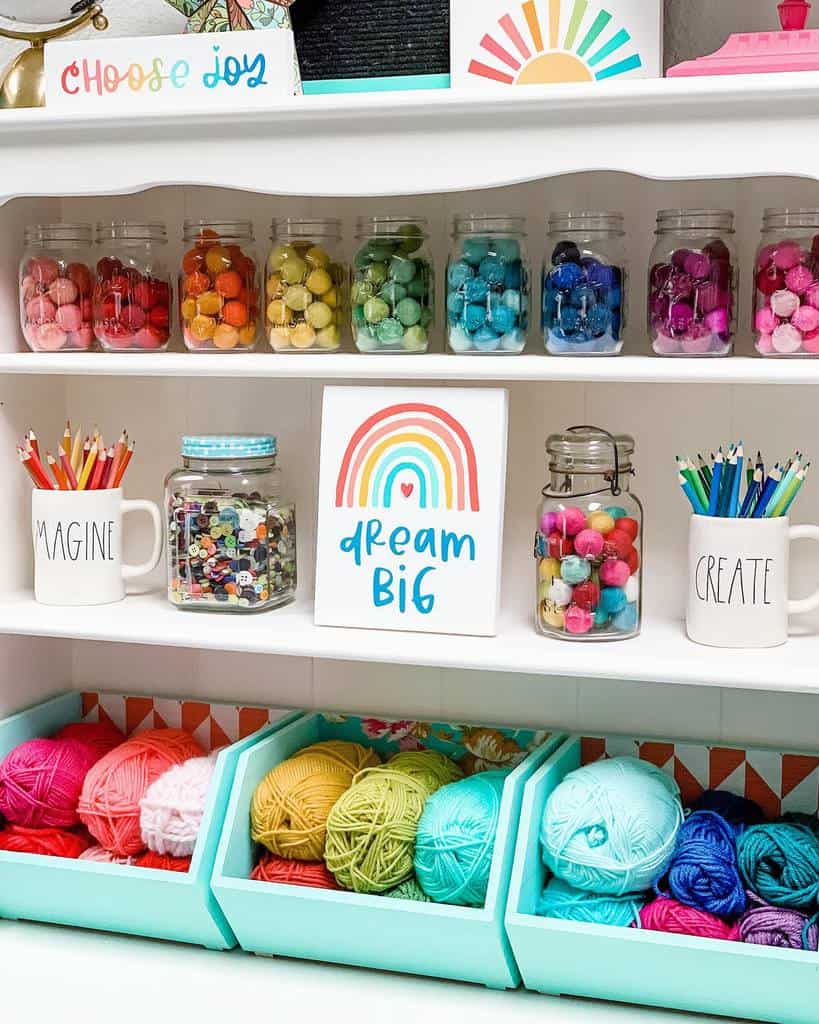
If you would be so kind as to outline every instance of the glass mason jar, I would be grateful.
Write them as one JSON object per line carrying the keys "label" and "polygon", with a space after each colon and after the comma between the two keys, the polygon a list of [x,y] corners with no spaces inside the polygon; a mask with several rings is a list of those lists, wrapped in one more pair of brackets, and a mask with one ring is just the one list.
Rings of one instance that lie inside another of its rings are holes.
{"label": "glass mason jar", "polygon": [[168,234],[163,223],[117,222],[97,225],[97,243],[102,255],[97,261],[93,303],[94,333],[103,348],[108,351],[154,351],[167,349],[170,335],[171,280],[164,254]]}
{"label": "glass mason jar", "polygon": [[297,586],[295,508],[280,498],[280,470],[276,467],[277,439],[268,435],[201,435],[182,438],[183,468],[173,470],[165,480],[167,532],[168,598],[181,608],[244,612],[278,607],[292,600]]}
{"label": "glass mason jar", "polygon": [[546,444],[550,477],[537,512],[538,526],[535,541],[537,568],[536,622],[540,632],[551,637],[572,640],[610,640],[631,638],[640,632],[641,613],[642,506],[630,489],[634,440],[628,435],[613,436],[595,427],[577,427],[549,437]]}
{"label": "glass mason jar", "polygon": [[266,288],[266,326],[270,345],[276,351],[304,351],[329,352],[338,350],[341,344],[348,286],[348,272],[340,259],[341,221],[336,219],[282,219],[273,222],[271,232],[272,248],[268,258]]}
{"label": "glass mason jar", "polygon": [[450,350],[460,354],[519,354],[525,347],[529,319],[530,289],[529,265],[525,247],[525,217],[468,214],[455,216],[453,220],[453,243],[447,269],[447,333]]}
{"label": "glass mason jar", "polygon": [[667,210],[657,213],[657,241],[651,254],[648,293],[648,329],[654,353],[665,356],[728,356],[732,350],[739,274],[733,237],[734,213],[726,210]]}
{"label": "glass mason jar", "polygon": [[407,353],[425,352],[428,347],[428,336],[434,317],[434,271],[426,230],[426,220],[401,217],[359,218],[356,238],[359,244],[354,266],[351,293],[353,335],[360,352]]}
{"label": "glass mason jar", "polygon": [[764,213],[761,241],[756,257],[754,277],[754,320],[755,346],[758,353],[767,356],[819,356],[819,209],[795,209],[766,209]]}
{"label": "glass mason jar", "polygon": [[93,345],[92,310],[93,273],[92,228],[90,224],[58,224],[27,225],[24,235],[24,250],[19,269],[19,303],[21,328],[27,344],[34,351],[88,350]]}
{"label": "glass mason jar", "polygon": [[622,350],[622,333],[626,322],[627,267],[625,254],[623,214],[615,212],[581,212],[551,213],[548,225],[548,245],[551,253],[544,267],[542,321],[545,346],[551,355],[616,355]]}
{"label": "glass mason jar", "polygon": [[232,351],[251,350],[256,345],[260,320],[258,263],[251,221],[234,221],[214,222],[185,220],[184,241],[188,249],[183,258],[179,284],[180,319],[185,343],[190,351]]}

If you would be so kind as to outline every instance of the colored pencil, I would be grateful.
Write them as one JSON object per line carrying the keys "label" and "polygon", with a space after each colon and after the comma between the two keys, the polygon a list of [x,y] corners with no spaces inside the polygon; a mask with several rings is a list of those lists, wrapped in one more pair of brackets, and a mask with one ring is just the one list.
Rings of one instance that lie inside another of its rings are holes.
{"label": "colored pencil", "polygon": [[87,489],[97,457],[97,448],[96,443],[92,443],[90,447],[88,457],[85,461],[81,474],[78,480],[78,485],[77,490],[81,491]]}
{"label": "colored pencil", "polygon": [[733,448],[729,456],[726,466],[724,467],[717,513],[718,517],[728,517],[731,499],[733,493],[734,481],[737,471],[737,448]]}
{"label": "colored pencil", "polygon": [[78,428],[75,434],[70,458],[72,469],[75,475],[81,470],[82,449],[83,439],[81,428]]}
{"label": "colored pencil", "polygon": [[793,491],[783,510],[782,515],[787,516],[789,510],[802,487],[810,469],[810,463],[807,463],[803,470],[797,475],[797,479],[794,484]]}
{"label": "colored pencil", "polygon": [[73,490],[77,490],[77,480],[72,463],[67,454],[63,452],[60,457],[60,462],[69,485],[69,489]]}
{"label": "colored pencil", "polygon": [[27,445],[34,453],[39,460],[39,446],[37,437],[32,428],[27,433]]}
{"label": "colored pencil", "polygon": [[58,461],[50,452],[46,452],[46,458],[48,466],[57,484],[57,489],[64,491],[69,490],[67,478],[63,470]]}
{"label": "colored pencil", "polygon": [[800,453],[797,452],[794,457],[790,462],[786,472],[782,478],[769,502],[766,512],[766,517],[774,517],[776,514],[776,509],[779,505],[785,493],[802,467]]}
{"label": "colored pencil", "polygon": [[27,451],[21,449],[21,461],[37,485],[41,489],[50,490],[54,489],[51,483],[45,474],[39,459],[32,454],[31,450]]}
{"label": "colored pencil", "polygon": [[700,515],[706,515],[706,509],[701,502],[699,497],[695,489],[690,482],[682,473],[678,473],[678,481],[682,489],[689,501],[695,514]]}
{"label": "colored pencil", "polygon": [[700,475],[703,480],[706,490],[710,492],[710,488],[713,476],[713,472],[711,468],[699,452],[697,456]]}
{"label": "colored pencil", "polygon": [[127,449],[120,463],[115,477],[111,486],[114,488],[118,488],[120,486],[122,479],[134,452],[134,442],[130,441]]}
{"label": "colored pencil", "polygon": [[101,487],[101,482],[105,474],[107,459],[107,451],[103,444],[99,453],[87,486],[87,490],[99,490]]}
{"label": "colored pencil", "polygon": [[60,450],[70,455],[72,448],[72,439],[70,421],[67,421],[62,440]]}
{"label": "colored pencil", "polygon": [[716,516],[718,507],[719,494],[724,465],[724,460],[722,448],[720,448],[715,458],[708,510],[708,516]]}
{"label": "colored pencil", "polygon": [[758,500],[753,513],[752,518],[763,518],[767,507],[774,492],[781,481],[782,475],[782,471],[777,464],[770,473]]}
{"label": "colored pencil", "polygon": [[727,515],[731,518],[735,518],[738,516],[740,488],[743,475],[744,453],[744,448],[741,441],[737,451],[737,467],[734,476],[733,483]]}
{"label": "colored pencil", "polygon": [[753,471],[751,486],[747,490],[739,515],[740,518],[748,518],[753,510],[754,504],[759,495],[763,479],[763,473],[761,467],[757,466]]}

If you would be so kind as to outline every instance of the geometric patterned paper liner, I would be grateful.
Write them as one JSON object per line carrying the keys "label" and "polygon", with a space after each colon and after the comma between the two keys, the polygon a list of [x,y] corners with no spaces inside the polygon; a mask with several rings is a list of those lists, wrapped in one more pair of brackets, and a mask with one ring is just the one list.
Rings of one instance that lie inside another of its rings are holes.
{"label": "geometric patterned paper liner", "polygon": [[413,720],[394,720],[345,714],[323,713],[319,715],[319,732],[321,739],[340,739],[359,743],[385,756],[405,751],[432,750],[439,751],[458,763],[467,775],[491,769],[515,767],[549,738],[550,732],[527,729],[495,728],[458,724],[432,723]]}
{"label": "geometric patterned paper liner", "polygon": [[231,744],[248,736],[262,727],[283,717],[287,712],[269,708],[241,706],[190,700],[96,692],[82,692],[82,720],[86,722],[110,721],[128,736],[148,729],[161,728],[177,728],[186,730],[196,739],[206,752]]}
{"label": "geometric patterned paper liner", "polygon": [[706,789],[722,789],[755,800],[770,819],[776,818],[787,811],[815,814],[819,811],[819,756],[788,753],[762,749],[719,746],[698,743],[649,740],[617,736],[603,737],[583,737],[581,741],[581,760],[584,765],[610,757],[628,755],[650,762],[674,778],[680,787],[683,803],[687,807]]}

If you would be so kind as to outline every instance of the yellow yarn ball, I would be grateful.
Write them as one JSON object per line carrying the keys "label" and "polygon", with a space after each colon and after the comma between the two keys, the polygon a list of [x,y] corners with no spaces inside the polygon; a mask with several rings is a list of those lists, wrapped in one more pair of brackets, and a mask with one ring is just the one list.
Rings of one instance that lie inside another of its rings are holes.
{"label": "yellow yarn ball", "polygon": [[251,832],[253,840],[260,843],[275,855],[292,860],[319,861],[324,856],[326,822],[333,805],[351,785],[355,776],[363,769],[378,766],[381,761],[375,752],[355,743],[331,739],[306,747],[272,769],[256,788],[251,802]]}
{"label": "yellow yarn ball", "polygon": [[463,771],[444,755],[433,751],[397,753],[386,765],[361,771],[351,788],[339,798],[328,817],[325,859],[327,866],[342,887],[361,893],[381,893],[393,888],[412,876],[416,831],[427,798],[441,787],[462,777]]}

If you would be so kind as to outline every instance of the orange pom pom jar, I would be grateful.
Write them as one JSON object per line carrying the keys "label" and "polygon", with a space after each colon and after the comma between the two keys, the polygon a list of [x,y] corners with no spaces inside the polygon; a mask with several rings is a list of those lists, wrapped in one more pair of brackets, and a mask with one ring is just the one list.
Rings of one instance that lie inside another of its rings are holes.
{"label": "orange pom pom jar", "polygon": [[184,240],[187,250],[183,258],[179,280],[179,302],[181,327],[186,347],[192,351],[240,351],[253,349],[257,341],[260,316],[260,299],[258,263],[251,221],[210,222],[198,220],[186,220],[184,226]]}

